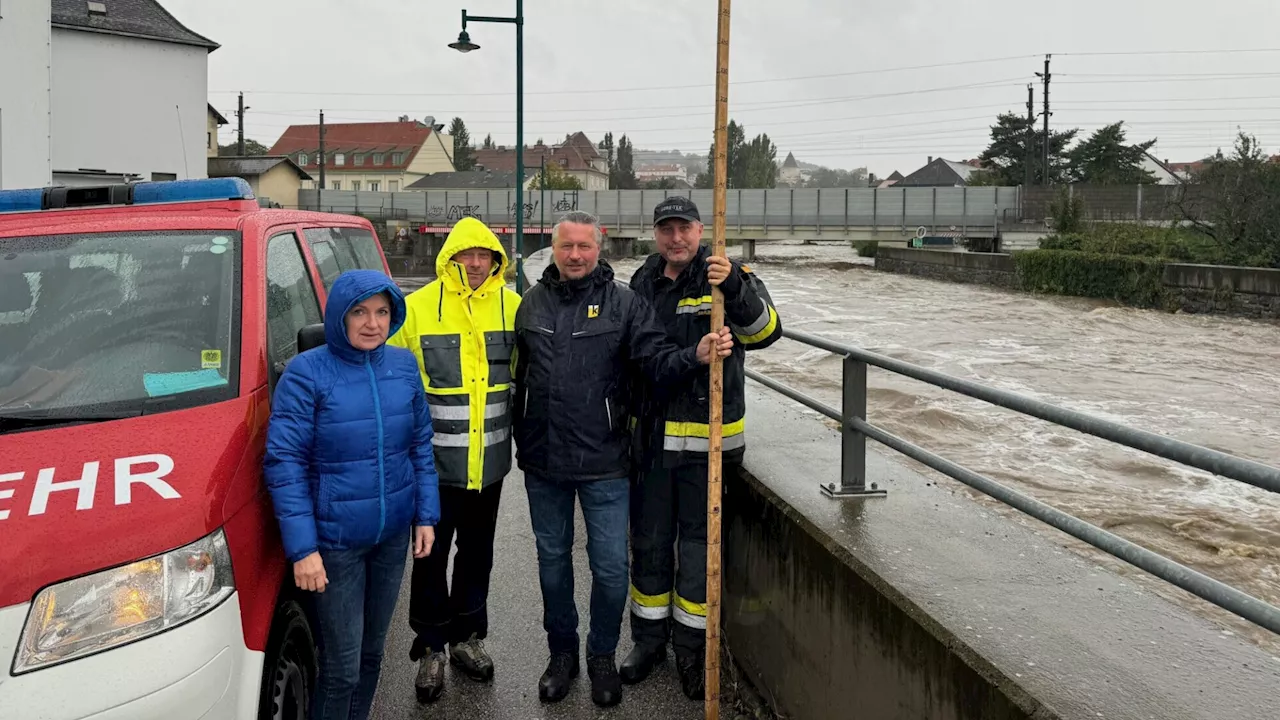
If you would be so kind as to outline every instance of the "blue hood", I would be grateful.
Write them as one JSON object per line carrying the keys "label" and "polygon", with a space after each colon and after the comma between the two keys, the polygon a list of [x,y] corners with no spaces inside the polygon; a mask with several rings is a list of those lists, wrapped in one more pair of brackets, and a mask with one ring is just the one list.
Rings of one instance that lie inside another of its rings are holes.
{"label": "blue hood", "polygon": [[[385,273],[371,270],[351,270],[343,273],[335,280],[327,298],[324,317],[326,343],[333,354],[344,360],[361,364],[365,359],[366,352],[356,349],[348,340],[344,319],[346,314],[357,304],[376,294],[385,292],[391,299],[392,314],[388,337],[394,336],[406,321],[406,306],[403,293]],[[380,355],[386,343],[371,352]]]}

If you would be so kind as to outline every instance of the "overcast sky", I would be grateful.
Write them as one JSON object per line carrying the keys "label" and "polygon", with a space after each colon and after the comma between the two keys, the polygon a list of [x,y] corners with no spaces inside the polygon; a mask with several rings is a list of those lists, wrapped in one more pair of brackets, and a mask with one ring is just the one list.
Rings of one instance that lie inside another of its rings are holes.
{"label": "overcast sky", "polygon": [[[1160,138],[1154,152],[1159,158],[1187,162],[1230,146],[1238,125],[1257,135],[1269,152],[1280,153],[1280,3],[1276,0],[884,0],[733,0],[729,112],[752,135],[766,131],[777,145],[779,162],[791,150],[799,160],[843,168],[866,167],[878,174],[915,171],[930,155],[959,160],[981,154],[996,114],[1006,110],[1025,113],[1027,82],[1036,82],[1036,113],[1043,101],[1038,77],[1045,53],[1052,53],[1051,127],[1092,129],[1124,119],[1133,141]],[[246,92],[246,135],[270,146],[291,122],[312,122],[322,106],[329,122],[435,116],[440,123],[461,115],[477,144],[488,132],[501,145],[515,140],[515,41],[513,25],[471,24],[467,30],[482,49],[465,55],[448,48],[460,29],[461,8],[478,15],[511,15],[515,0],[160,0],[185,24],[222,45],[209,58],[210,101],[233,122],[221,131],[224,144],[234,138],[235,91]],[[552,142],[580,129],[597,142],[606,131],[629,135],[637,148],[707,152],[713,131],[716,0],[531,0],[525,4],[525,140]]]}

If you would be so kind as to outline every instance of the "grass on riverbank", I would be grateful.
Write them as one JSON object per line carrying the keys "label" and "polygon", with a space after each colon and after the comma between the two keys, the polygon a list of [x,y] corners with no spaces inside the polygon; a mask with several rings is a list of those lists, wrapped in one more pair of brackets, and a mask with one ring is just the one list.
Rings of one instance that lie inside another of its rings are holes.
{"label": "grass on riverbank", "polygon": [[1091,226],[1079,232],[1051,235],[1040,242],[1041,250],[1073,251],[1097,255],[1149,258],[1173,262],[1204,264],[1223,264],[1225,254],[1214,239],[1193,230],[1173,227],[1158,227],[1128,224],[1104,223]]}

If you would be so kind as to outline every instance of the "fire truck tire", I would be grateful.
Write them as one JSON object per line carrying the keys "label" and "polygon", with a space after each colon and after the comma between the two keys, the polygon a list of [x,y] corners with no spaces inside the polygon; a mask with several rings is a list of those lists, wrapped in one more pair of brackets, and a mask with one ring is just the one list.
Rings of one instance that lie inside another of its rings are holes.
{"label": "fire truck tire", "polygon": [[286,596],[278,607],[269,638],[264,664],[262,689],[258,716],[260,720],[306,720],[317,674],[317,655],[314,639],[306,613],[297,601]]}

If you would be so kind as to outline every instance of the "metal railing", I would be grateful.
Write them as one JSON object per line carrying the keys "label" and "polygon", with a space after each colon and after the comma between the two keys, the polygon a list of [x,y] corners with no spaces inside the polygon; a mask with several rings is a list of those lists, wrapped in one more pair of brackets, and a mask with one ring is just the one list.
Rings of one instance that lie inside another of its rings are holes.
{"label": "metal railing", "polygon": [[867,366],[874,366],[980,400],[1263,489],[1280,494],[1280,469],[1046,403],[1013,392],[997,389],[799,331],[784,329],[782,336],[844,357],[842,407],[839,411],[795,389],[748,368],[746,376],[838,422],[842,428],[841,485],[823,484],[822,491],[830,497],[886,495],[875,483],[867,484],[865,438],[873,439],[925,465],[1253,623],[1280,635],[1280,609],[1259,599],[1039,501],[911,443],[869,423],[866,418]]}

